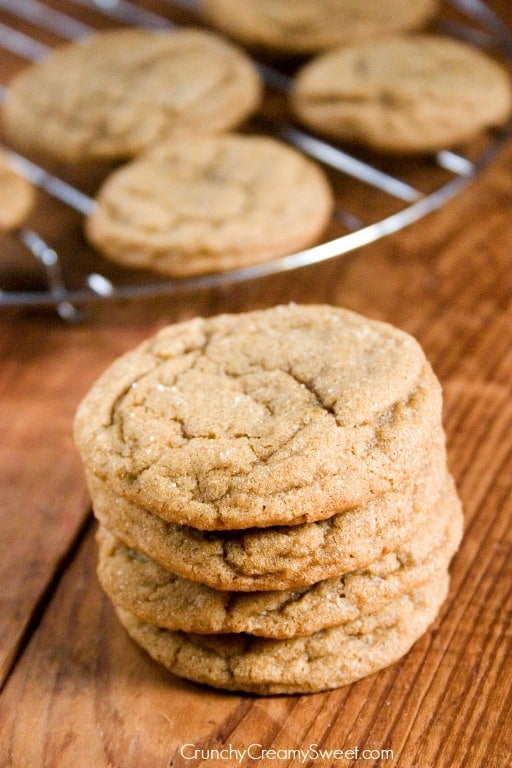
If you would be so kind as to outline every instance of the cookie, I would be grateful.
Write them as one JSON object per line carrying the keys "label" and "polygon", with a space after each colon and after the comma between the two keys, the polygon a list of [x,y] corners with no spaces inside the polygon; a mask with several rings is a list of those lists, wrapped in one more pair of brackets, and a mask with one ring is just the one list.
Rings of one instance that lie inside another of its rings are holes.
{"label": "cookie", "polygon": [[467,141],[482,131],[505,122],[511,111],[512,99],[510,78],[504,69],[484,53],[466,43],[435,35],[398,35],[351,45],[327,52],[305,66],[297,73],[291,93],[291,104],[298,118],[314,130],[337,139],[362,144],[379,151],[403,153],[431,152]]}
{"label": "cookie", "polygon": [[262,90],[260,79],[254,65],[242,51],[211,33],[193,29],[165,32],[157,32],[139,29],[120,29],[93,34],[84,40],[59,47],[43,61],[29,66],[11,81],[4,107],[5,130],[11,141],[24,150],[49,155],[59,160],[70,162],[93,159],[110,159],[134,156],[157,142],[177,135],[225,131],[238,125],[259,106]]}
{"label": "cookie", "polygon": [[75,441],[86,467],[118,494],[167,520],[206,530],[237,529],[297,524],[324,519],[395,489],[419,471],[434,440],[439,441],[442,403],[440,386],[418,343],[409,335],[389,325],[335,307],[290,305],[238,315],[222,315],[207,319],[198,318],[168,327],[114,363],[99,379],[77,409],[74,426]]}
{"label": "cookie", "polygon": [[188,137],[166,142],[110,175],[100,189],[96,205],[86,222],[86,234],[93,245],[106,257],[129,267],[146,268],[172,276],[186,276],[234,269],[286,255],[306,247],[318,240],[329,221],[333,207],[333,198],[327,177],[319,167],[299,152],[274,139],[260,136],[224,136]]}
{"label": "cookie", "polygon": [[240,591],[282,590],[302,586],[365,567],[402,546],[427,519],[435,519],[441,494],[455,495],[453,480],[446,474],[444,450],[438,448],[422,474],[410,480],[402,489],[381,495],[367,504],[344,511],[326,520],[288,527],[284,526],[218,532],[202,531],[186,526],[170,523],[113,493],[106,484],[89,474],[89,485],[96,518],[129,547],[146,554],[167,570],[184,578],[205,584],[217,590]]}
{"label": "cookie", "polygon": [[141,621],[166,629],[203,634],[244,633],[280,639],[306,635],[353,620],[378,610],[388,603],[428,582],[446,568],[460,541],[462,533],[462,513],[456,494],[446,494],[436,507],[436,518],[430,517],[399,550],[388,554],[365,569],[297,589],[268,592],[247,593],[218,591],[199,583],[181,578],[165,570],[150,558],[124,545],[102,526],[98,531],[99,554],[98,577],[104,589],[115,605],[130,612]]}
{"label": "cookie", "polygon": [[32,210],[35,200],[34,188],[28,181],[18,174],[11,163],[7,154],[0,150],[0,233],[19,228],[25,221]]}
{"label": "cookie", "polygon": [[438,5],[437,0],[418,0],[412,4],[409,0],[394,0],[390,2],[377,2],[373,0],[258,0],[202,0],[200,7],[206,19],[235,39],[245,44],[288,54],[303,54],[312,53],[357,40],[398,31],[418,28],[434,15]]}
{"label": "cookie", "polygon": [[434,620],[447,593],[448,575],[443,573],[426,586],[399,598],[378,611],[350,622],[303,637],[284,640],[260,638],[245,634],[207,635],[190,634],[161,629],[140,621],[128,612],[117,608],[119,619],[133,639],[155,659],[176,675],[201,683],[220,688],[266,694],[317,692],[335,688],[351,683],[390,665],[404,655]]}

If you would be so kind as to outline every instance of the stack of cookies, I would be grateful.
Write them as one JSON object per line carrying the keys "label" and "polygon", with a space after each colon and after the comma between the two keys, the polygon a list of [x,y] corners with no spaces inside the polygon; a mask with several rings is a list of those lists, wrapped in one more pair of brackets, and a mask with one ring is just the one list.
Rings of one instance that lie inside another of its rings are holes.
{"label": "stack of cookies", "polygon": [[267,310],[188,321],[167,328],[115,362],[96,383],[77,410],[74,437],[84,462],[99,528],[99,578],[131,637],[176,675],[217,687],[266,694],[320,691],[344,685],[385,667],[404,655],[435,618],[448,590],[448,565],[461,537],[462,515],[454,484],[447,471],[439,384],[417,341],[395,328],[335,307],[288,305]]}

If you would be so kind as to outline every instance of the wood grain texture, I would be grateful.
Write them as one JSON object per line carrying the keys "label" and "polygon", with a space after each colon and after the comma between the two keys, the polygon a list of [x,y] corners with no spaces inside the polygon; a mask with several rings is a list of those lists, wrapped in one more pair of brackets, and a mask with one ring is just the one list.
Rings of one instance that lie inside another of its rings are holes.
{"label": "wood grain texture", "polygon": [[48,317],[37,320],[28,318],[10,321],[4,317],[1,326],[0,418],[2,425],[0,444],[0,512],[2,551],[0,562],[0,616],[0,685],[7,674],[30,623],[35,616],[47,589],[89,513],[89,504],[78,457],[72,441],[71,424],[76,406],[88,387],[105,366],[108,360],[123,351],[129,337],[134,344],[146,333],[139,331],[127,331],[122,341],[105,329],[95,332],[85,326],[69,329]]}
{"label": "wood grain texture", "polygon": [[[511,696],[512,471],[512,149],[510,144],[494,164],[455,200],[407,230],[339,260],[266,279],[187,296],[90,307],[85,325],[65,326],[50,313],[3,313],[0,317],[0,488],[1,559],[0,564],[0,679],[6,680],[0,699],[0,767],[101,768],[232,766],[234,761],[183,757],[179,748],[188,742],[204,749],[257,744],[278,749],[304,749],[315,742],[325,749],[393,749],[393,760],[278,759],[254,764],[283,766],[384,765],[403,768],[507,768],[512,763]],[[228,694],[182,682],[162,670],[131,642],[119,626],[95,578],[94,531],[79,461],[70,438],[74,409],[92,381],[111,360],[166,323],[194,316],[264,307],[291,301],[335,303],[393,323],[418,336],[443,385],[450,463],[464,503],[467,524],[463,544],[452,566],[452,588],[438,621],[400,663],[361,682],[324,695],[261,698]],[[89,259],[76,216],[42,198],[38,222],[54,241],[71,243],[75,253]],[[358,188],[338,194],[364,208],[364,193]],[[510,7],[506,0],[491,4],[505,16]],[[14,65],[1,59],[0,70],[8,75]],[[162,10],[166,4],[147,3]]]}

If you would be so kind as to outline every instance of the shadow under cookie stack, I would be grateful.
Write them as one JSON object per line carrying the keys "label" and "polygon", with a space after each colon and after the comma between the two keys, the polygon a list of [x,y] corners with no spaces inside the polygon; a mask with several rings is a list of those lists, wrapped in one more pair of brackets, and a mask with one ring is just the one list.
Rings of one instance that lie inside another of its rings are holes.
{"label": "shadow under cookie stack", "polygon": [[343,686],[390,665],[404,655],[434,620],[448,591],[448,567],[462,534],[462,513],[454,484],[447,470],[439,383],[416,340],[396,328],[335,307],[290,305],[257,312],[192,320],[168,327],[115,362],[94,385],[80,406],[75,421],[75,440],[84,462],[99,531],[99,578],[130,636],[175,675],[216,687],[265,694],[315,692]]}

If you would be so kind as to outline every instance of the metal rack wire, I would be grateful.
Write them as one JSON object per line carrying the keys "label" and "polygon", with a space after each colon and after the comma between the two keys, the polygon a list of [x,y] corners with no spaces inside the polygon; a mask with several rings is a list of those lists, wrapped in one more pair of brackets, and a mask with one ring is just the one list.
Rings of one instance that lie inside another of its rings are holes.
{"label": "metal rack wire", "polygon": [[[408,226],[441,206],[460,191],[483,168],[490,163],[512,133],[512,120],[500,131],[488,136],[473,157],[462,156],[450,150],[443,150],[424,162],[433,169],[435,180],[425,192],[417,189],[414,181],[389,172],[385,165],[347,152],[286,122],[267,118],[259,120],[260,127],[288,142],[342,176],[363,185],[364,189],[381,197],[390,201],[390,212],[373,221],[364,221],[360,214],[340,207],[336,212],[336,220],[343,232],[340,236],[308,249],[271,261],[236,270],[190,278],[140,280],[129,269],[118,283],[103,274],[101,256],[97,256],[97,271],[85,269],[78,286],[68,287],[61,264],[62,256],[37,233],[30,229],[21,229],[16,235],[22,244],[43,267],[46,284],[45,290],[0,290],[0,307],[25,306],[54,306],[64,320],[79,320],[83,316],[76,306],[93,301],[154,296],[219,286],[295,269],[340,256]],[[37,0],[0,0],[0,7],[11,20],[10,24],[0,22],[0,48],[28,62],[44,58],[51,49],[32,34],[48,32],[64,41],[77,40],[93,32],[96,28]],[[497,49],[512,63],[512,36],[504,22],[481,0],[448,0],[447,5],[457,10],[461,20],[439,19],[442,31],[484,47]],[[93,198],[17,153],[10,151],[12,161],[23,175],[40,189],[86,217],[95,205]],[[94,11],[94,18],[104,17],[123,25],[136,25],[154,29],[169,29],[175,25],[165,14],[156,13],[127,0],[68,0],[68,4]],[[288,75],[265,63],[256,62],[267,86],[277,92],[286,93],[291,82]],[[182,8],[194,12],[196,4],[191,0],[160,0],[165,5]],[[31,35],[12,26],[20,21],[31,26]],[[6,87],[0,85],[0,98],[6,94]]]}

